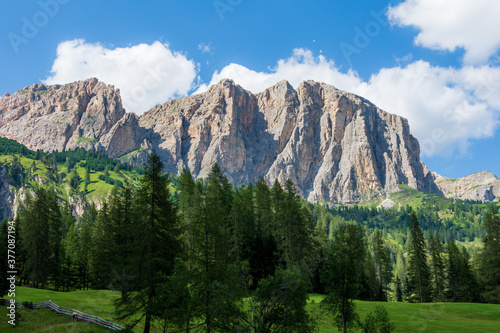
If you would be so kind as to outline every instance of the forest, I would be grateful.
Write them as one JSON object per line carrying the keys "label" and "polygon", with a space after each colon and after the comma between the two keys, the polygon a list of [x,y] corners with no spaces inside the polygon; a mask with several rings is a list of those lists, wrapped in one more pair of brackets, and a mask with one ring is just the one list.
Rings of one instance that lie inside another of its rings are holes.
{"label": "forest", "polygon": [[[90,170],[128,169],[137,171],[140,182],[138,186],[116,182],[111,192],[98,208],[87,202],[82,216],[74,216],[72,207],[49,186],[35,186],[28,192],[14,219],[2,222],[0,229],[1,248],[7,248],[9,231],[15,232],[18,284],[63,291],[79,289],[109,289],[121,291],[116,304],[116,318],[127,321],[130,328],[144,320],[144,332],[149,332],[153,323],[167,332],[315,332],[315,320],[305,308],[310,291],[324,295],[320,306],[331,313],[332,324],[344,332],[358,328],[370,332],[390,332],[393,328],[383,306],[362,321],[357,314],[354,300],[370,300],[394,302],[477,302],[500,303],[500,221],[496,205],[430,197],[419,207],[406,206],[392,209],[380,209],[373,207],[312,204],[302,199],[292,181],[281,184],[276,181],[270,188],[263,179],[259,183],[237,186],[230,182],[215,163],[207,179],[194,179],[187,169],[176,176],[165,174],[159,156],[153,152],[143,168],[133,168],[99,154],[81,150],[49,154],[27,151],[12,143],[1,154],[17,154],[51,163],[54,180],[62,172],[71,173],[78,163]],[[29,173],[15,160],[9,166],[9,184],[20,187]],[[0,274],[7,274],[7,251],[0,253]],[[86,187],[78,187],[83,180],[75,177],[74,193],[85,198]],[[1,276],[3,295],[8,288],[6,277]],[[65,163],[65,171],[58,169],[57,163]]]}

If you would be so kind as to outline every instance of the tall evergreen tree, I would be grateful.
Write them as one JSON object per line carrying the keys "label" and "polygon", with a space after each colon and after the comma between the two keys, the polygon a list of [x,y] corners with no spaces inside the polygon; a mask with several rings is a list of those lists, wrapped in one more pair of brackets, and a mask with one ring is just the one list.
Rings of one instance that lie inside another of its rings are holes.
{"label": "tall evergreen tree", "polygon": [[134,222],[135,230],[139,235],[135,247],[138,252],[134,254],[135,264],[134,278],[131,282],[130,291],[121,297],[117,304],[117,313],[119,318],[134,319],[133,325],[145,317],[144,333],[150,332],[152,321],[163,316],[154,306],[154,298],[158,296],[158,288],[172,272],[174,268],[174,261],[181,249],[179,238],[179,228],[175,209],[170,200],[167,176],[163,174],[163,164],[157,154],[153,152],[148,158],[145,164],[144,176],[141,180],[141,186],[137,194],[137,208],[141,213],[140,217]]}
{"label": "tall evergreen tree", "polygon": [[[100,210],[99,211],[96,226],[93,231],[93,245],[91,265],[92,282],[93,288],[100,289],[104,289],[109,287],[112,280],[112,268],[113,262],[112,255],[113,247],[115,246],[111,226],[109,214],[109,207],[108,203],[105,199]],[[111,289],[115,289],[112,285]]]}
{"label": "tall evergreen tree", "polygon": [[64,261],[65,253],[64,255],[63,238],[65,237],[66,229],[64,223],[55,192],[52,192],[47,194],[47,203],[49,210],[49,232],[50,262],[50,276],[56,290],[58,290],[63,281],[62,265]]}
{"label": "tall evergreen tree", "polygon": [[437,233],[435,235],[431,234],[428,241],[432,275],[433,285],[433,293],[435,301],[444,301],[444,285],[445,279],[444,264],[442,255],[443,251],[443,246],[439,237]]}
{"label": "tall evergreen tree", "polygon": [[[231,321],[235,319],[232,315],[236,299],[236,289],[238,277],[233,256],[230,255],[232,228],[230,216],[232,199],[231,186],[217,164],[214,164],[209,175],[204,198],[201,204],[203,210],[197,212],[193,229],[193,237],[195,250],[193,257],[193,268],[191,272],[191,277],[193,281],[193,311],[198,318],[197,321],[205,332],[224,331],[229,329]],[[201,192],[195,189],[195,194]]]}
{"label": "tall evergreen tree", "polygon": [[339,330],[345,332],[352,327],[360,326],[359,316],[356,312],[356,306],[353,300],[358,296],[361,286],[361,276],[363,268],[363,262],[365,259],[365,245],[362,228],[354,224],[348,223],[340,225],[334,232],[332,241],[327,249],[326,260],[324,264],[321,279],[325,286],[326,295],[322,303],[323,306],[334,314],[334,320]]}
{"label": "tall evergreen tree", "polygon": [[411,233],[407,273],[409,278],[409,283],[408,287],[410,294],[410,300],[415,300],[421,302],[426,302],[431,301],[431,275],[427,260],[426,244],[415,212],[410,213],[410,235]]}
{"label": "tall evergreen tree", "polygon": [[374,242],[373,246],[374,250],[374,257],[377,269],[377,273],[379,281],[380,288],[380,300],[388,300],[388,294],[390,290],[389,285],[392,279],[391,259],[388,250],[385,245],[383,240],[379,229],[377,229],[374,236]]}
{"label": "tall evergreen tree", "polygon": [[487,233],[483,240],[484,246],[479,256],[479,274],[482,285],[481,297],[487,302],[492,303],[500,303],[500,219],[496,208],[492,204],[484,219],[483,226]]}
{"label": "tall evergreen tree", "polygon": [[50,273],[50,243],[48,243],[50,231],[50,212],[48,202],[48,194],[42,187],[35,190],[35,197],[31,197],[31,195],[27,194],[24,204],[25,209],[22,215],[22,231],[23,245],[26,252],[26,274],[36,288],[45,286]]}

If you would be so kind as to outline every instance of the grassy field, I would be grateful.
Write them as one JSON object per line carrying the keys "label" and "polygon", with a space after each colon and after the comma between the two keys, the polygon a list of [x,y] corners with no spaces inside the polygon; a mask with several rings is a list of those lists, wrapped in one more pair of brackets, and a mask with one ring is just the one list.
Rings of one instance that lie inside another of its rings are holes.
{"label": "grassy field", "polygon": [[[390,318],[394,323],[396,327],[395,332],[500,332],[500,305],[486,304],[462,303],[433,303],[417,304],[388,302],[374,302],[356,301],[358,312],[362,321],[370,311],[373,311],[377,305],[382,305],[386,307]],[[321,295],[317,295],[311,294],[310,299],[309,310],[321,315],[319,319],[320,332],[332,332],[332,319],[325,313],[321,313],[318,304],[321,299]]]}
{"label": "grassy field", "polygon": [[[396,325],[396,332],[500,332],[500,305],[463,303],[435,303],[417,304],[372,302],[356,301],[358,312],[363,321],[369,311],[373,311],[377,305],[382,305],[387,308],[390,318]],[[51,300],[58,305],[75,309],[109,320],[122,324],[113,319],[113,301],[119,294],[113,291],[75,291],[66,293],[22,287],[17,287],[16,298],[18,302],[29,301],[38,302]],[[55,315],[51,316],[46,310],[26,311],[25,323],[27,328],[29,319],[40,321],[37,325],[54,327],[54,330],[50,329],[44,332],[90,332],[86,326],[77,326],[64,318]],[[330,315],[322,311],[319,307],[321,295],[311,294],[308,309],[318,320],[320,332],[336,332]],[[0,324],[0,331],[7,327],[6,320]],[[136,327],[135,331],[140,332],[142,327]],[[5,308],[0,314],[5,318]],[[37,330],[28,330],[25,332],[37,332]]]}
{"label": "grassy field", "polygon": [[0,332],[32,333],[35,332],[45,332],[49,333],[54,332],[84,332],[107,333],[111,332],[107,329],[96,325],[83,322],[73,322],[70,316],[59,316],[53,311],[48,309],[32,310],[19,310],[23,318],[13,326],[7,323],[7,309],[3,305],[0,309],[0,316],[2,319],[0,322]]}

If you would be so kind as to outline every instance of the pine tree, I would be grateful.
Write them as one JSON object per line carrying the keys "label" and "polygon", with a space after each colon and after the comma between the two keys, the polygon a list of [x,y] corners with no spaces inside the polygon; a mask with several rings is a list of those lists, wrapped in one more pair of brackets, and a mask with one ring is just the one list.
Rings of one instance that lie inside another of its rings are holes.
{"label": "pine tree", "polygon": [[193,229],[196,217],[196,212],[200,205],[200,202],[196,202],[195,197],[195,182],[189,170],[183,168],[180,173],[178,186],[178,190],[180,194],[179,202],[180,224],[183,231],[182,237],[181,237],[185,251],[187,255],[188,265],[189,270],[193,267],[191,262],[194,250]]}
{"label": "pine tree", "polygon": [[443,246],[441,242],[437,233],[435,235],[431,234],[429,238],[429,252],[431,261],[431,265],[433,285],[433,292],[435,301],[444,301],[444,283],[445,279],[444,264],[442,256],[443,250]]}
{"label": "pine tree", "polygon": [[25,209],[21,216],[22,224],[21,229],[23,233],[21,236],[23,240],[23,245],[26,252],[26,274],[36,288],[40,286],[44,288],[50,273],[50,243],[48,242],[50,231],[50,214],[48,202],[48,194],[44,189],[38,188],[33,199],[28,193],[24,202]]}
{"label": "pine tree", "polygon": [[196,296],[193,300],[194,312],[199,314],[198,321],[206,332],[211,332],[227,329],[233,319],[229,314],[235,303],[237,286],[234,282],[236,271],[234,257],[230,257],[232,227],[230,217],[232,197],[230,184],[222,173],[218,165],[214,164],[209,175],[203,202],[203,210],[198,212],[193,228],[195,253],[193,260],[194,268],[191,273],[193,281],[193,292]]}
{"label": "pine tree", "polygon": [[327,250],[326,257],[321,276],[322,281],[325,285],[326,294],[322,304],[325,308],[334,313],[334,320],[339,330],[345,332],[352,327],[360,326],[359,316],[356,312],[356,306],[353,301],[358,296],[361,286],[361,276],[363,268],[363,262],[365,259],[365,245],[362,228],[354,224],[347,223],[341,225],[333,233],[333,239]]}
{"label": "pine tree", "polygon": [[380,233],[380,229],[377,229],[374,236],[374,257],[376,265],[380,288],[380,299],[388,301],[388,294],[390,290],[389,285],[391,281],[392,277],[391,263],[390,256],[388,250],[385,245]]}
{"label": "pine tree", "polygon": [[411,234],[407,274],[409,278],[409,283],[408,288],[412,299],[421,302],[427,302],[431,300],[431,276],[429,267],[427,263],[427,257],[425,240],[416,215],[413,211],[410,216],[410,232]]}
{"label": "pine tree", "polygon": [[484,246],[479,255],[479,274],[482,287],[481,297],[487,302],[492,303],[500,303],[500,219],[497,211],[495,207],[491,205],[486,215],[483,223],[483,227],[487,233],[483,240]]}
{"label": "pine tree", "polygon": [[365,271],[365,275],[366,279],[365,283],[366,285],[367,299],[372,301],[379,300],[380,294],[380,285],[377,279],[377,270],[374,261],[373,256],[370,250],[366,250]]}
{"label": "pine tree", "polygon": [[62,267],[65,255],[64,252],[63,241],[66,231],[64,226],[61,212],[57,200],[57,195],[53,192],[47,194],[47,203],[49,210],[49,227],[50,267],[50,277],[54,284],[55,289],[58,290],[63,282],[63,276]]}
{"label": "pine tree", "polygon": [[134,229],[139,235],[134,248],[138,251],[133,254],[135,271],[134,278],[130,283],[130,292],[126,293],[126,297],[122,296],[117,304],[117,313],[119,318],[139,320],[145,318],[144,333],[150,332],[152,321],[162,316],[162,311],[154,306],[153,299],[158,296],[159,286],[165,282],[166,277],[172,274],[174,267],[174,260],[181,250],[178,223],[175,208],[171,203],[167,176],[163,174],[163,164],[157,154],[153,152],[149,157],[145,165],[144,175],[141,181],[141,186],[137,194],[137,208],[141,213],[134,224]]}
{"label": "pine tree", "polygon": [[109,207],[108,202],[104,200],[98,214],[98,217],[96,222],[96,226],[93,231],[93,246],[91,262],[91,271],[93,288],[98,289],[104,289],[108,287],[116,289],[109,285],[112,281],[112,265],[114,264],[112,258],[112,250],[114,246],[114,242],[109,214]]}
{"label": "pine tree", "polygon": [[273,225],[273,215],[270,189],[262,178],[256,185],[255,189],[254,204],[256,230],[255,249],[250,263],[253,277],[256,285],[260,279],[273,275],[278,265],[276,240],[275,236],[276,234]]}

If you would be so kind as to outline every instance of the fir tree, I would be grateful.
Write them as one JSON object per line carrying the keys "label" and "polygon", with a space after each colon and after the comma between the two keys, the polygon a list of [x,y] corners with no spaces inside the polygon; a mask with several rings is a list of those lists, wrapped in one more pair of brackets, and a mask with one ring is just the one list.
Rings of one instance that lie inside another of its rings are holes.
{"label": "fir tree", "polygon": [[135,247],[137,251],[133,256],[136,260],[135,265],[134,278],[131,282],[130,291],[121,297],[117,304],[117,313],[119,318],[133,319],[132,325],[145,318],[144,333],[150,332],[152,321],[162,316],[161,311],[154,306],[154,298],[158,296],[159,287],[172,272],[174,268],[174,259],[180,253],[179,230],[175,208],[170,201],[167,176],[163,174],[163,164],[157,154],[153,152],[149,157],[145,165],[144,175],[141,181],[141,186],[137,194],[137,208],[141,213],[134,224],[134,230],[139,233]]}
{"label": "fir tree", "polygon": [[431,300],[431,276],[429,267],[427,263],[427,257],[425,240],[416,215],[413,211],[410,216],[410,232],[411,234],[407,274],[409,278],[409,283],[408,288],[412,299],[421,302],[427,302]]}
{"label": "fir tree", "polygon": [[379,229],[377,229],[374,236],[374,257],[377,269],[378,276],[380,288],[380,299],[388,301],[388,294],[390,290],[389,285],[391,281],[392,277],[391,263],[390,256],[388,250],[385,245],[381,235]]}
{"label": "fir tree", "polygon": [[363,266],[362,264],[365,259],[365,244],[363,236],[362,228],[354,224],[347,223],[339,226],[333,235],[333,239],[327,250],[325,263],[324,263],[321,277],[322,281],[325,285],[326,295],[322,302],[323,306],[334,314],[334,320],[339,330],[345,332],[352,327],[358,327],[360,323],[359,316],[356,312],[356,306],[353,300],[358,296],[361,286],[361,277]]}
{"label": "fir tree", "polygon": [[479,256],[479,273],[483,289],[481,293],[482,298],[487,302],[492,303],[500,303],[500,221],[498,213],[495,207],[491,205],[484,219],[483,226],[487,233],[483,241],[484,242],[484,246]]}
{"label": "fir tree", "polygon": [[437,234],[431,234],[429,238],[429,252],[431,261],[431,265],[433,285],[433,292],[435,301],[444,301],[444,283],[445,279],[444,264],[442,256],[443,246]]}

